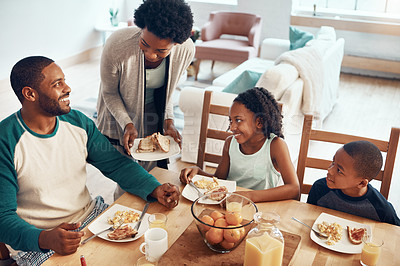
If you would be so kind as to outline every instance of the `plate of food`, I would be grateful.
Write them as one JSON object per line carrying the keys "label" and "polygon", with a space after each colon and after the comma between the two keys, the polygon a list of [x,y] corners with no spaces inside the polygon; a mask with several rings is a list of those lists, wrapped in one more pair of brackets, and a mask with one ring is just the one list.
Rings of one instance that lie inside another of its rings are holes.
{"label": "plate of food", "polygon": [[138,160],[145,161],[154,161],[166,159],[179,154],[180,150],[179,144],[170,136],[164,136],[158,132],[144,138],[138,138],[134,140],[133,148],[132,146],[131,150],[131,154],[133,158]]}
{"label": "plate of food", "polygon": [[143,218],[137,234],[132,238],[133,227],[135,226],[142,212],[119,204],[116,204],[112,206],[93,221],[88,227],[89,230],[94,234],[95,234],[111,226],[117,228],[120,224],[122,220],[123,222],[122,226],[118,229],[114,231],[107,231],[98,235],[98,237],[108,241],[115,242],[128,242],[133,241],[141,237],[149,227],[148,220],[149,214],[146,213]]}
{"label": "plate of food", "polygon": [[[192,180],[195,186],[204,194],[215,192],[236,192],[236,181],[232,181],[220,179],[213,177],[213,178],[205,176],[199,175],[195,175]],[[195,188],[188,184],[184,188],[182,192],[182,196],[191,201],[195,201],[199,196],[199,195]],[[200,201],[200,203],[209,204],[219,204],[223,199],[216,198],[216,199],[208,198]]]}
{"label": "plate of food", "polygon": [[339,252],[349,254],[357,254],[361,253],[363,247],[362,242],[362,238],[364,235],[372,237],[371,227],[368,225],[341,218],[336,216],[325,213],[321,213],[314,223],[313,226],[314,229],[323,233],[329,236],[328,240],[320,240],[311,230],[310,235],[311,239],[316,243],[328,249]]}

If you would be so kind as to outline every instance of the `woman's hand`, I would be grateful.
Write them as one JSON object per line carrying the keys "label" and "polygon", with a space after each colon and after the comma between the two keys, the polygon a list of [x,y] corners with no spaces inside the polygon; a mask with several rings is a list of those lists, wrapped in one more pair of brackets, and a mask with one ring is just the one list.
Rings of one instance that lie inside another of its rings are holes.
{"label": "woman's hand", "polygon": [[125,126],[123,140],[123,145],[127,154],[130,155],[131,155],[130,149],[133,145],[134,141],[137,137],[138,136],[138,132],[133,123],[129,123]]}
{"label": "woman's hand", "polygon": [[200,168],[196,166],[192,166],[194,167],[185,168],[181,170],[180,177],[180,181],[184,184],[188,184],[192,179],[195,175],[199,173]]}
{"label": "woman's hand", "polygon": [[180,148],[181,148],[181,143],[182,137],[177,129],[175,128],[174,123],[172,119],[166,119],[164,123],[164,135],[168,135],[172,137],[175,141],[176,142],[178,143]]}
{"label": "woman's hand", "polygon": [[179,200],[180,192],[178,187],[170,183],[164,183],[156,188],[152,193],[152,196],[157,199],[159,203],[160,203],[168,208],[173,208],[177,206],[179,202]]}

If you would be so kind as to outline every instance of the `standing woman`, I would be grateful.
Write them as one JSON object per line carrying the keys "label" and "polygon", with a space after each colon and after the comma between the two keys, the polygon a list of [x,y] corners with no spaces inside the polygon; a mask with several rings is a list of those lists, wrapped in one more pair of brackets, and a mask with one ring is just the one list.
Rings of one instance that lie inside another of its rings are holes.
{"label": "standing woman", "polygon": [[[194,45],[190,38],[193,22],[193,16],[190,8],[184,0],[146,0],[135,10],[134,21],[137,27],[130,27],[117,31],[110,36],[105,44],[101,59],[101,80],[98,104],[98,128],[120,152],[130,155],[130,150],[136,137],[144,137],[156,132],[160,132],[170,136],[180,144],[181,136],[173,124],[173,105],[171,97],[180,79],[192,61],[194,54]],[[156,166],[158,162],[139,162],[145,169],[149,171]],[[166,168],[166,160],[164,162],[158,166]]]}

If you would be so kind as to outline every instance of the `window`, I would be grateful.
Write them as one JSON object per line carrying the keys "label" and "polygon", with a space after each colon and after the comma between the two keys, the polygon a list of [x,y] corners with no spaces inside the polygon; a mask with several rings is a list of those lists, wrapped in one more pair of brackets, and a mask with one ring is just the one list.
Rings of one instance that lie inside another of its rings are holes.
{"label": "window", "polygon": [[325,16],[336,16],[369,20],[392,22],[400,22],[400,0],[293,0],[293,5],[292,9],[294,13],[301,14],[311,14]]}

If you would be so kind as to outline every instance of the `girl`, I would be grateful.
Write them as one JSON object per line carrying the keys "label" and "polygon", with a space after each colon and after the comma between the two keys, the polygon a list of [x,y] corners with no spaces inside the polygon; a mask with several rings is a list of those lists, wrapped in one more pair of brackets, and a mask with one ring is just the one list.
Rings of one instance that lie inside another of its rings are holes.
{"label": "girl", "polygon": [[272,95],[266,89],[256,87],[240,94],[235,98],[231,107],[229,116],[230,128],[233,134],[226,139],[224,144],[222,158],[214,175],[207,173],[196,166],[183,169],[180,175],[180,181],[186,184],[197,174],[224,179],[237,181],[238,186],[252,189],[252,191],[238,191],[237,193],[247,197],[254,202],[272,201],[288,199],[297,199],[299,195],[299,184],[298,179],[291,161],[287,145],[283,139],[282,128],[282,117],[277,102]]}

